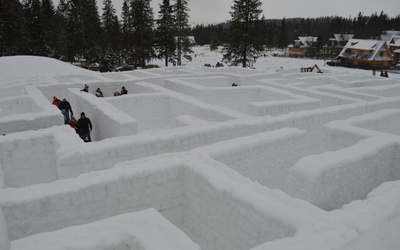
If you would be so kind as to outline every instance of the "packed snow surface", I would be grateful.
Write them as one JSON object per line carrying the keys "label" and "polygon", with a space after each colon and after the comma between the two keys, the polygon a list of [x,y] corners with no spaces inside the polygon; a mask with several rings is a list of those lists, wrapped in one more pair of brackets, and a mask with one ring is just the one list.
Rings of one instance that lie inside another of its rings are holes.
{"label": "packed snow surface", "polygon": [[[157,69],[106,73],[92,72],[55,59],[27,56],[0,57],[0,220],[0,250],[110,249],[239,250],[318,250],[323,249],[396,250],[400,244],[400,146],[400,74],[389,72],[389,78],[375,76],[369,71],[327,66],[324,60],[298,59],[279,57],[280,51],[266,51],[250,69],[238,67],[216,67],[223,57],[219,51],[211,51],[206,47],[194,47],[193,61],[179,67],[164,67],[162,61],[153,61],[161,67]],[[52,105],[53,96],[70,101],[74,117],[78,118],[83,111],[93,124],[92,142],[86,144],[71,126],[64,124],[64,117],[56,106]],[[313,67],[316,63],[323,72],[301,72],[300,68]],[[128,90],[128,95],[114,96],[123,86]],[[96,88],[103,90],[104,98],[95,97]],[[81,91],[86,83],[89,87],[89,93]]]}

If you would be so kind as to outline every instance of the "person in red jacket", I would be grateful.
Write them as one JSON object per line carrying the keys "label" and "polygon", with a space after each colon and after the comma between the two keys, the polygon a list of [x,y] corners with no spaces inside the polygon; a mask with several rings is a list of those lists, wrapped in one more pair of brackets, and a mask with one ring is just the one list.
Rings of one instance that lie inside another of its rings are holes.
{"label": "person in red jacket", "polygon": [[386,71],[385,70],[384,77],[388,78],[389,76],[388,77],[388,72]]}
{"label": "person in red jacket", "polygon": [[62,101],[55,96],[53,96],[53,100],[52,104],[56,106],[56,107],[60,107],[59,106],[61,102]]}

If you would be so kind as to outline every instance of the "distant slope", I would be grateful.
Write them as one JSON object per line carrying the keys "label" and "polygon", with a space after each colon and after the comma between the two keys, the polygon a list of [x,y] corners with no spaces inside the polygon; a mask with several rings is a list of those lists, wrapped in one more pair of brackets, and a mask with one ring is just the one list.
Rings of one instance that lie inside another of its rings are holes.
{"label": "distant slope", "polygon": [[90,75],[94,74],[98,75],[98,73],[83,69],[73,65],[69,63],[63,62],[52,58],[33,56],[10,56],[6,57],[0,57],[0,86],[4,86],[14,82],[18,82],[22,83],[23,79],[44,79],[51,78],[55,76],[70,75]]}

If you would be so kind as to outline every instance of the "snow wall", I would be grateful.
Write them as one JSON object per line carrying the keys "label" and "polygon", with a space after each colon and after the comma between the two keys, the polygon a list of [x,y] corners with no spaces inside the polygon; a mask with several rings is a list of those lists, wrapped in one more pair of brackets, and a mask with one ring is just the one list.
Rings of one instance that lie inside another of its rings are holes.
{"label": "snow wall", "polygon": [[5,219],[3,213],[2,209],[0,207],[0,249],[5,250],[10,250],[10,243],[9,241],[7,227]]}
{"label": "snow wall", "polygon": [[[259,193],[267,200],[273,199],[277,203],[285,202],[278,214],[275,209],[266,209],[268,204],[257,204],[258,197],[249,196],[248,186],[253,184],[244,178],[216,162],[193,158],[187,155],[165,156],[163,160],[157,158],[117,164],[113,169],[81,175],[75,179],[68,179],[26,188],[2,190],[8,194],[1,197],[0,203],[5,215],[9,236],[12,241],[31,235],[56,230],[77,224],[84,224],[129,212],[142,210],[149,207],[154,208],[176,225],[204,249],[241,249],[256,246],[266,241],[293,236],[298,226],[299,220],[294,221],[290,216],[300,216],[296,213],[302,213],[304,218],[300,220],[303,223],[320,212],[314,207],[306,203],[260,188]],[[214,179],[223,172],[231,177],[225,179]],[[226,232],[216,237],[211,237],[210,229],[216,232]],[[33,193],[35,195],[29,199],[22,198]],[[193,165],[185,165],[185,162],[197,162]],[[21,209],[30,213],[20,213]],[[229,227],[233,230],[224,230]]]}

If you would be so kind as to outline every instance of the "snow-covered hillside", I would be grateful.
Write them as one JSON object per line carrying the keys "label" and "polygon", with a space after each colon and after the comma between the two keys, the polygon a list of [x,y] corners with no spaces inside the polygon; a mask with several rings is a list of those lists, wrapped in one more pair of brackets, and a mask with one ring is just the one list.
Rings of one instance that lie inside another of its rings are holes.
{"label": "snow-covered hillside", "polygon": [[[399,136],[400,108],[400,75],[390,74],[389,78],[374,76],[368,71],[327,66],[323,60],[295,59],[271,56],[274,52],[267,52],[254,65],[254,69],[230,67],[204,67],[221,61],[222,55],[205,47],[195,47],[192,61],[181,67],[163,67],[163,61],[151,62],[162,67],[157,69],[107,73],[92,72],[54,59],[24,56],[0,57],[0,189],[0,250],[39,249],[43,250],[70,249],[82,250],[115,249],[204,249],[300,250],[341,249],[397,249],[400,244],[400,180]],[[63,125],[63,116],[58,108],[51,103],[53,96],[69,100],[75,117],[84,111],[93,123],[92,142],[86,144],[69,125]],[[301,72],[300,68],[313,67],[316,63],[324,73]],[[124,86],[128,91],[127,95],[113,96]],[[101,88],[105,98],[95,97],[96,88]],[[80,91],[86,83],[90,93]]]}

